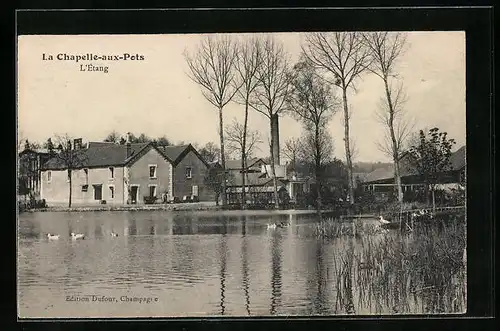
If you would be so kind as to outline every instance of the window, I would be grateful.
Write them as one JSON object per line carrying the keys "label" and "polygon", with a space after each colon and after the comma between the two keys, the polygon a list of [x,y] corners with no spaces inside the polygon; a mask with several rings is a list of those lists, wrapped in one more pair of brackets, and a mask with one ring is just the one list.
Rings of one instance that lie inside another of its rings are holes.
{"label": "window", "polygon": [[192,194],[193,196],[197,196],[199,195],[198,192],[198,187],[199,186],[195,185],[193,186],[192,187]]}
{"label": "window", "polygon": [[110,199],[114,199],[115,189],[116,188],[112,185],[110,185],[109,188],[109,195]]}
{"label": "window", "polygon": [[83,169],[85,176],[85,181],[86,185],[83,186],[86,186],[88,187],[88,169]]}
{"label": "window", "polygon": [[152,178],[156,178],[156,174],[157,166],[155,165],[149,165],[149,177]]}
{"label": "window", "polygon": [[149,196],[152,197],[156,197],[156,185],[150,185],[149,188]]}
{"label": "window", "polygon": [[109,167],[110,175],[110,179],[114,179],[114,167]]}
{"label": "window", "polygon": [[82,192],[87,192],[88,190],[88,185],[82,185]]}
{"label": "window", "polygon": [[47,181],[50,182],[51,182],[51,171],[48,171],[47,174]]}
{"label": "window", "polygon": [[187,167],[186,170],[186,178],[190,179],[191,177],[192,179],[192,169],[191,167]]}

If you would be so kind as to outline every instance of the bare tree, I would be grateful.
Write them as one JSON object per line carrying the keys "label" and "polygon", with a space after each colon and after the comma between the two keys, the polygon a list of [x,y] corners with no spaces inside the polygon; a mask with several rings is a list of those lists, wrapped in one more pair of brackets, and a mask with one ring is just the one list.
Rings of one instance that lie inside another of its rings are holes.
{"label": "bare tree", "polygon": [[354,204],[354,184],[352,172],[352,161],[350,145],[350,132],[349,121],[350,113],[348,103],[347,92],[349,88],[355,89],[355,80],[365,71],[371,60],[368,50],[364,45],[362,35],[357,32],[332,32],[328,33],[309,33],[305,35],[305,42],[302,46],[302,52],[308,60],[312,62],[315,66],[322,69],[326,74],[325,79],[332,82],[342,90],[342,97],[344,112],[344,140],[347,165],[348,178],[349,198],[350,203]]}
{"label": "bare tree", "polygon": [[363,38],[372,58],[371,64],[368,69],[383,80],[384,84],[386,101],[379,114],[379,118],[387,130],[387,134],[389,142],[384,144],[392,159],[394,164],[394,171],[395,183],[399,202],[403,203],[403,195],[399,161],[401,152],[402,140],[406,139],[409,132],[409,124],[403,116],[403,104],[405,100],[401,83],[398,88],[392,88],[390,79],[396,77],[395,70],[395,66],[399,57],[404,53],[406,42],[406,34],[402,33],[374,32],[363,34]]}
{"label": "bare tree", "polygon": [[340,103],[331,90],[330,84],[317,75],[316,71],[309,61],[304,62],[300,62],[294,66],[294,78],[291,83],[292,87],[288,102],[288,108],[294,118],[301,122],[306,132],[306,141],[305,146],[310,159],[314,165],[314,172],[316,181],[317,199],[317,209],[321,212],[321,190],[323,183],[323,169],[330,156],[331,138],[328,133],[328,123],[337,111]]}
{"label": "bare tree", "polygon": [[284,145],[282,149],[282,152],[289,161],[293,167],[295,169],[299,155],[301,144],[300,139],[292,137],[285,141]]}
{"label": "bare tree", "polygon": [[69,190],[68,207],[71,208],[72,202],[72,176],[73,170],[83,167],[85,164],[87,159],[86,150],[82,149],[75,148],[72,143],[73,139],[67,134],[65,134],[60,136],[56,136],[56,144],[58,151],[55,155],[55,161],[60,168],[66,169],[67,173]]}
{"label": "bare tree", "polygon": [[116,131],[114,130],[110,133],[109,133],[103,141],[106,142],[108,142],[119,143],[121,135]]}
{"label": "bare tree", "polygon": [[[236,87],[241,86],[236,95],[236,101],[244,105],[245,109],[243,129],[241,142],[239,150],[241,151],[241,166],[243,170],[246,169],[246,161],[248,158],[246,144],[247,146],[248,113],[251,97],[259,82],[257,75],[257,71],[262,63],[262,49],[260,39],[253,37],[240,42],[238,49],[236,65],[235,67],[237,72]],[[242,208],[245,208],[246,200],[246,196],[245,179],[246,175],[245,171],[242,171]],[[253,139],[257,137],[249,137]]]}
{"label": "bare tree", "polygon": [[207,142],[203,147],[199,148],[199,150],[198,151],[204,160],[209,163],[213,163],[217,161],[219,159],[220,155],[220,149],[217,145],[212,142]]}
{"label": "bare tree", "polygon": [[236,80],[235,69],[237,58],[237,45],[233,42],[229,36],[221,36],[215,37],[209,36],[202,40],[198,47],[191,56],[186,50],[184,55],[190,71],[190,78],[195,82],[200,85],[202,93],[206,100],[216,107],[219,113],[220,160],[223,173],[222,190],[222,204],[226,206],[226,180],[225,161],[223,119],[223,109],[233,98],[239,88],[235,83]]}
{"label": "bare tree", "polygon": [[245,125],[240,123],[235,119],[233,119],[233,122],[229,125],[226,126],[225,137],[227,144],[227,150],[228,154],[239,155],[245,155],[246,159],[242,165],[242,170],[246,169],[247,165],[247,158],[252,157],[254,152],[258,149],[258,144],[263,142],[261,138],[260,132],[257,130],[245,130]]}
{"label": "bare tree", "polygon": [[273,119],[285,110],[286,105],[286,101],[290,92],[290,79],[289,56],[281,43],[277,42],[274,38],[269,36],[262,41],[262,63],[258,68],[256,74],[259,84],[254,91],[249,105],[258,112],[266,116],[269,120],[271,137],[270,145],[271,167],[273,182],[275,208],[279,209],[279,198],[277,188],[277,182],[275,166],[276,157],[274,154],[274,147],[277,142],[274,141],[273,128]]}

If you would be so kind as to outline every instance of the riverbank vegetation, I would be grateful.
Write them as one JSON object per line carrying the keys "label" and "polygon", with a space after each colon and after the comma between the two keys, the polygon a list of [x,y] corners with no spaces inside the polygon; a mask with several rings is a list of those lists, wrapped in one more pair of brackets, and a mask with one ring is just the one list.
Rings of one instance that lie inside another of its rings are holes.
{"label": "riverbank vegetation", "polygon": [[[466,309],[466,263],[464,255],[466,254],[466,226],[464,217],[455,217],[445,221],[436,219],[435,222],[422,224],[409,233],[404,233],[397,231],[380,232],[352,237],[352,232],[343,233],[341,223],[330,223],[317,227],[315,234],[327,240],[343,241],[344,250],[333,256],[334,264],[333,277],[337,280],[335,289],[336,295],[335,307],[338,314],[359,314],[361,309],[377,314],[420,314],[443,313],[464,313]],[[359,301],[354,303],[354,298]]]}

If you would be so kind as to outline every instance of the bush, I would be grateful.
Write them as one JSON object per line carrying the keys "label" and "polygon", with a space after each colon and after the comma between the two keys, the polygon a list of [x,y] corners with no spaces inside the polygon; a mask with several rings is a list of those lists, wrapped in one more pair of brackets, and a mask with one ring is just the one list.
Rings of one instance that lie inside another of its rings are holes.
{"label": "bush", "polygon": [[152,196],[145,196],[143,197],[144,199],[144,203],[147,204],[154,204],[156,202],[157,198],[158,197]]}

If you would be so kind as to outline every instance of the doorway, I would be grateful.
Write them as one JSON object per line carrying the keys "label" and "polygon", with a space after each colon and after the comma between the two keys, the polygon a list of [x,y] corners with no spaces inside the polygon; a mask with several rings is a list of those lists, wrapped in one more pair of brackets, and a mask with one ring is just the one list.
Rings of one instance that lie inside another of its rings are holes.
{"label": "doorway", "polygon": [[94,191],[94,200],[102,200],[102,184],[96,184],[98,185],[93,185]]}
{"label": "doorway", "polygon": [[138,199],[139,187],[136,185],[130,187],[130,200],[131,204],[137,204]]}

